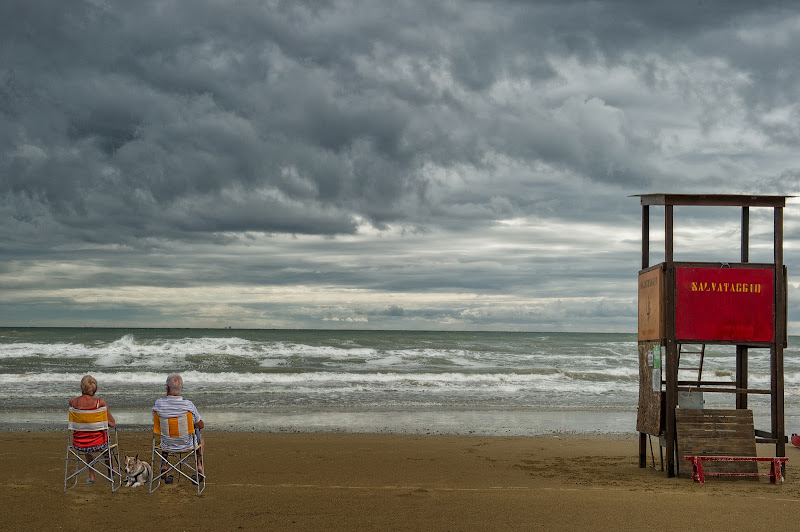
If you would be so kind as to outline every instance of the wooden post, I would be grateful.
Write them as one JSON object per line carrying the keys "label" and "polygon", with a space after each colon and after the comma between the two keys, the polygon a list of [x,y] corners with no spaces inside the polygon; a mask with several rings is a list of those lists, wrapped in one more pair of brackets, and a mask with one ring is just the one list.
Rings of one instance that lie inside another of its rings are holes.
{"label": "wooden post", "polygon": [[645,269],[649,267],[649,206],[643,204],[642,209],[642,254],[641,261],[642,265],[641,269]]}
{"label": "wooden post", "polygon": [[783,245],[783,208],[775,207],[774,212],[774,224],[775,310],[774,344],[771,350],[772,400],[772,427],[773,437],[777,439],[776,448],[776,456],[785,457],[784,376],[784,362],[783,358],[784,342],[786,338],[786,302]]}
{"label": "wooden post", "polygon": [[[643,270],[649,267],[649,206],[643,205],[642,210],[642,270]],[[646,468],[647,454],[647,434],[643,432],[640,432],[639,437],[639,468]]]}
{"label": "wooden post", "polygon": [[[743,390],[748,389],[748,347],[739,345],[736,348],[736,381],[738,389]],[[741,224],[742,224],[741,235],[741,263],[749,263],[749,207],[743,205]],[[743,392],[736,394],[736,409],[747,409],[748,405],[748,394]]]}
{"label": "wooden post", "polygon": [[666,368],[662,368],[665,374],[666,380],[665,412],[666,452],[666,471],[667,477],[674,477],[676,473],[676,437],[675,410],[677,406],[677,392],[678,360],[675,323],[676,311],[675,297],[676,291],[676,283],[674,263],[673,230],[673,205],[665,205],[665,256],[666,278],[665,318],[666,336]]}
{"label": "wooden post", "polygon": [[[748,387],[748,350],[747,346],[736,345],[736,377],[737,389],[742,390],[746,390]],[[740,392],[736,394],[736,409],[748,409],[748,394],[745,392]]]}
{"label": "wooden post", "polygon": [[742,209],[742,217],[741,224],[742,222],[741,239],[741,262],[745,263],[749,262],[749,207],[745,206]]}

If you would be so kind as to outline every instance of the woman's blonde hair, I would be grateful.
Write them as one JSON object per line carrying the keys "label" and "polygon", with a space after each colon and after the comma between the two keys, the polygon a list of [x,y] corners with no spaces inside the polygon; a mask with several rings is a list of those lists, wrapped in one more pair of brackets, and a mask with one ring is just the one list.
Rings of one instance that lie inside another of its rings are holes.
{"label": "woman's blonde hair", "polygon": [[98,386],[96,379],[90,375],[85,375],[81,380],[81,389],[82,393],[86,395],[93,396],[97,390]]}

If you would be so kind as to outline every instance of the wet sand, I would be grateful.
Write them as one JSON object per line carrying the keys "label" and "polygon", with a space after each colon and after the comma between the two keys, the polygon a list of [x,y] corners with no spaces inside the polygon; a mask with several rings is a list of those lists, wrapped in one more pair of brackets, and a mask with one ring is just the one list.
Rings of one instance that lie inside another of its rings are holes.
{"label": "wet sand", "polygon": [[[77,487],[63,493],[63,479],[66,432],[0,432],[3,473],[0,480],[2,530],[120,530],[407,530],[411,531],[540,530],[726,530],[794,529],[800,517],[800,483],[793,471],[800,473],[800,449],[788,447],[787,480],[783,485],[712,477],[703,486],[685,478],[666,478],[663,472],[638,468],[638,445],[635,436],[612,439],[581,437],[420,436],[416,435],[224,433],[205,431],[207,488],[201,496],[186,482],[168,485],[149,495],[146,488],[124,488],[111,495],[107,481],[87,485],[82,477]],[[145,431],[119,432],[122,453],[150,456],[150,434]],[[762,455],[774,453],[773,446],[758,446]]]}

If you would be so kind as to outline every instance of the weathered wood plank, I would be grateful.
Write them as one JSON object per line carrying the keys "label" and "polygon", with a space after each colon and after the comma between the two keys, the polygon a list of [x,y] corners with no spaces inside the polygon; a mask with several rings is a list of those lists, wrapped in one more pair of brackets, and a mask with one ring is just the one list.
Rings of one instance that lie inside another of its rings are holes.
{"label": "weathered wood plank", "polygon": [[684,408],[678,415],[685,417],[711,417],[716,418],[725,417],[729,417],[745,419],[752,418],[752,410],[726,409],[688,409]]}
{"label": "weathered wood plank", "polygon": [[[711,421],[703,421],[699,422],[685,419],[680,421],[688,428],[694,430],[721,430],[725,431],[745,433],[746,430],[753,426],[752,423],[722,423],[716,424]],[[752,434],[748,435],[755,438],[755,430],[753,429]]]}
{"label": "weathered wood plank", "polygon": [[694,423],[706,421],[717,423],[753,423],[752,411],[748,410],[741,411],[750,413],[743,415],[729,413],[732,411],[722,411],[718,414],[711,413],[714,412],[708,409],[700,410],[682,408],[680,412],[676,412],[676,419],[679,419]]}
{"label": "weathered wood plank", "polygon": [[698,427],[715,427],[737,429],[742,429],[753,425],[753,422],[739,419],[723,418],[719,420],[715,420],[711,418],[699,418],[693,419],[689,417],[686,417],[681,419],[684,423],[691,424]]}
{"label": "weathered wood plank", "polygon": [[639,405],[637,415],[637,431],[651,435],[658,436],[664,431],[662,396],[662,391],[653,391],[653,367],[648,365],[648,354],[656,345],[660,345],[660,340],[639,342],[638,346],[639,368]]}
{"label": "weathered wood plank", "polygon": [[[690,455],[700,456],[711,455],[734,456],[757,456],[752,410],[679,409],[676,412],[676,429],[678,441],[678,452],[681,456]],[[757,463],[749,461],[745,462],[733,461],[735,462],[708,462],[706,469],[710,472],[731,472],[753,473],[758,471]]]}
{"label": "weathered wood plank", "polygon": [[728,440],[732,444],[735,442],[740,441],[748,443],[753,443],[755,435],[743,436],[740,434],[721,431],[693,431],[687,430],[682,425],[681,437],[685,439],[698,440],[718,440],[724,438]]}
{"label": "weathered wood plank", "polygon": [[725,194],[642,194],[633,196],[640,196],[640,202],[642,206],[659,205],[681,205],[704,206],[735,206],[774,207],[784,207],[786,198],[791,196],[760,196]]}
{"label": "weathered wood plank", "polygon": [[[752,424],[740,423],[727,423],[723,424],[701,423],[696,423],[684,420],[683,422],[685,426],[686,430],[690,430],[698,432],[728,432],[744,434],[747,429],[752,426]],[[755,433],[754,429],[752,434],[745,434],[749,437],[755,437]]]}
{"label": "weathered wood plank", "polygon": [[[699,438],[691,441],[690,445],[680,445],[679,451],[681,455],[693,455],[697,456],[704,455],[717,456],[725,452],[724,456],[748,456],[748,451],[752,450],[753,442],[745,442],[742,440],[727,442],[725,446],[719,446],[717,438]],[[684,437],[681,441],[685,440]]]}

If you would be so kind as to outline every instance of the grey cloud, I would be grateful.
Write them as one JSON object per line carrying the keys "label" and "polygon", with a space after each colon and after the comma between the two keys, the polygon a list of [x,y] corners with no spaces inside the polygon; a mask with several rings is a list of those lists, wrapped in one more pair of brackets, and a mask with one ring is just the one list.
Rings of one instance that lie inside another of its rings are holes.
{"label": "grey cloud", "polygon": [[374,314],[385,316],[400,317],[405,315],[405,311],[403,307],[395,305],[391,305],[383,310]]}
{"label": "grey cloud", "polygon": [[[704,2],[653,3],[622,1],[399,3],[318,2],[116,2],[5,2],[0,5],[0,267],[4,289],[34,289],[46,281],[54,288],[256,286],[371,290],[384,295],[373,306],[331,307],[300,303],[287,310],[287,320],[319,327],[322,319],[368,319],[371,325],[516,326],[608,325],[615,317],[627,328],[630,306],[619,302],[638,266],[639,204],[628,194],[652,192],[793,194],[798,187],[798,71],[794,69],[800,12],[792,3]],[[707,227],[723,248],[715,252],[706,238],[686,234],[675,252],[695,260],[736,260],[736,216],[702,211],[677,219],[678,227]],[[442,306],[399,304],[386,294],[514,295],[506,310],[450,301]],[[768,224],[754,212],[753,257],[769,257]],[[281,312],[239,306],[253,322]],[[524,301],[562,298],[562,306],[525,308]],[[787,230],[787,262],[798,259],[793,231]],[[155,308],[130,309],[129,318],[160,312]],[[787,208],[787,229],[798,225],[795,214]]]}
{"label": "grey cloud", "polygon": [[[142,191],[165,208],[191,194],[214,194],[232,182],[251,189],[270,185],[291,198],[299,192],[281,177],[286,168],[293,168],[309,183],[321,202],[363,216],[377,224],[404,219],[408,215],[392,206],[406,196],[425,199],[426,177],[417,171],[426,160],[445,166],[462,160],[479,168],[487,148],[523,158],[556,162],[572,159],[579,172],[599,163],[606,176],[624,176],[626,171],[606,145],[593,148],[579,135],[589,132],[585,127],[542,134],[535,122],[475,120],[464,101],[444,93],[422,105],[399,94],[397,81],[380,81],[374,68],[392,69],[375,61],[378,47],[390,63],[417,52],[410,75],[420,94],[430,95],[432,69],[450,68],[467,93],[481,94],[501,73],[505,48],[514,46],[513,40],[498,46],[492,26],[445,41],[437,33],[445,20],[470,27],[481,26],[480,13],[492,11],[486,5],[455,12],[426,9],[424,29],[412,41],[401,31],[367,31],[368,38],[355,39],[351,35],[383,23],[380,11],[352,11],[352,18],[327,5],[315,10],[299,4],[267,10],[254,3],[220,13],[217,7],[198,4],[187,14],[176,3],[154,19],[155,4],[146,4],[134,14],[113,3],[109,9],[88,3],[78,9],[55,4],[49,18],[21,7],[14,15],[42,28],[47,36],[39,42],[20,30],[8,32],[5,41],[17,47],[27,62],[14,65],[12,85],[26,84],[37,88],[26,105],[11,98],[8,107],[40,112],[21,115],[17,136],[7,145],[40,151],[42,161],[34,162],[8,152],[2,160],[10,189],[42,200],[66,223],[107,203],[91,203],[88,193],[106,187],[127,206],[105,222],[124,230],[138,214],[152,217],[151,232],[169,232],[166,221],[138,204]],[[254,224],[254,230],[287,231],[287,226],[267,223]],[[308,223],[301,231],[329,233],[328,224]],[[54,72],[31,69],[57,57],[59,66]],[[419,13],[412,8],[399,16],[410,24]],[[495,15],[489,20],[501,28],[511,19]],[[365,57],[367,66],[355,67],[354,58]],[[526,147],[512,145],[501,139],[519,139]],[[292,27],[311,27],[314,32],[291,31]],[[352,232],[352,224],[343,224],[337,231]],[[524,55],[512,48],[514,58]]]}

